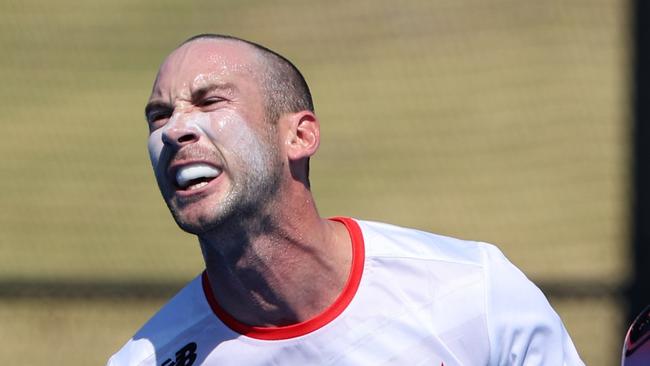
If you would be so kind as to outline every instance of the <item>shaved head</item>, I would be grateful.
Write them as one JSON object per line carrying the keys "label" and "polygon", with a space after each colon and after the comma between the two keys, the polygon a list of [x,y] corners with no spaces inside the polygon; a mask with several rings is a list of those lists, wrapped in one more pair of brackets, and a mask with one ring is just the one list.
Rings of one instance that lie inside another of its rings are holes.
{"label": "shaved head", "polygon": [[293,63],[281,55],[265,47],[250,41],[227,35],[213,34],[199,34],[188,39],[179,46],[199,40],[227,40],[247,44],[257,53],[264,68],[261,73],[262,88],[266,103],[266,112],[270,122],[275,123],[282,114],[293,113],[305,110],[314,111],[313,102],[309,88],[303,76]]}

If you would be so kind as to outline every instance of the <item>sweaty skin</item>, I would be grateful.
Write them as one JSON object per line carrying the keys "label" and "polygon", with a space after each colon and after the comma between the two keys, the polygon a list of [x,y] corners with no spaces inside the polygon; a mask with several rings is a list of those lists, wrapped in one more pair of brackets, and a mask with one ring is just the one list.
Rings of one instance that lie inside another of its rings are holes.
{"label": "sweaty skin", "polygon": [[[194,40],[179,47],[165,60],[158,73],[146,111],[150,132],[148,145],[151,161],[160,190],[175,219],[181,228],[198,236],[213,291],[221,306],[239,321],[251,325],[285,325],[307,320],[325,310],[340,293],[350,272],[351,256],[350,238],[342,224],[320,218],[307,183],[299,177],[306,177],[304,161],[316,152],[319,142],[319,127],[315,115],[309,111],[286,112],[276,121],[269,121],[262,81],[267,68],[259,54],[250,45],[231,40]],[[176,180],[179,169],[188,174],[219,171],[219,175],[202,177],[181,188]]]}
{"label": "sweaty skin", "polygon": [[[183,229],[197,234],[218,225],[237,212],[259,209],[258,203],[264,201],[277,188],[279,160],[277,150],[270,140],[273,124],[265,123],[263,109],[248,109],[249,101],[261,100],[260,92],[256,90],[250,69],[234,62],[228,63],[226,57],[199,53],[195,59],[191,47],[179,49],[178,57],[169,57],[162,66],[154,87],[150,103],[166,104],[173,109],[172,113],[150,122],[149,150],[152,163],[163,196],[177,221]],[[213,165],[223,173],[206,186],[189,194],[175,190],[174,172],[177,167],[200,162]],[[195,67],[197,58],[206,59],[205,66],[201,71]],[[266,134],[254,133],[253,127],[264,128]]]}

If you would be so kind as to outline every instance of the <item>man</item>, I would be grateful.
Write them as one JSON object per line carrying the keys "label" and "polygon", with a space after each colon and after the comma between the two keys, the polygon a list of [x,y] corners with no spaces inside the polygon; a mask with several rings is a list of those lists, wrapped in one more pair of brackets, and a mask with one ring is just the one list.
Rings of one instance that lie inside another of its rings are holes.
{"label": "man", "polygon": [[150,131],[148,146],[153,167],[162,194],[180,228],[198,236],[207,269],[176,295],[109,361],[109,365],[195,366],[209,365],[583,365],[563,325],[540,291],[492,245],[458,240],[409,229],[346,218],[321,219],[309,188],[309,160],[320,144],[319,125],[308,88],[300,72],[289,61],[264,47],[239,39],[218,35],[199,35],[184,42],[162,63],[145,111]]}

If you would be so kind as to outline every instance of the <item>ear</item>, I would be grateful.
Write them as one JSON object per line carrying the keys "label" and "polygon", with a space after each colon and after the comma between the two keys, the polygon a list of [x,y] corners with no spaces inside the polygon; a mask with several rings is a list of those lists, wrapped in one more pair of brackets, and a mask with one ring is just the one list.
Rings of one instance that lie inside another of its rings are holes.
{"label": "ear", "polygon": [[310,111],[300,111],[286,116],[289,127],[286,140],[286,149],[289,160],[296,161],[304,158],[308,158],[315,154],[320,144],[320,127],[319,122],[315,114]]}

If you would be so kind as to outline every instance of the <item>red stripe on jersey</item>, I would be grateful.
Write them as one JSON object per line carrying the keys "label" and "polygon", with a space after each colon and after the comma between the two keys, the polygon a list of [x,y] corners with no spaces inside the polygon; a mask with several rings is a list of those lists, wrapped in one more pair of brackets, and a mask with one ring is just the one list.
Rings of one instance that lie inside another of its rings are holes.
{"label": "red stripe on jersey", "polygon": [[225,324],[235,332],[254,338],[264,340],[279,340],[292,338],[304,335],[314,331],[326,325],[343,312],[352,300],[358,288],[362,276],[365,258],[363,236],[360,228],[357,222],[350,218],[342,217],[335,217],[330,219],[343,223],[349,232],[352,244],[352,261],[350,274],[344,288],[341,293],[332,304],[320,314],[312,318],[302,322],[285,326],[271,327],[250,326],[235,319],[221,307],[214,296],[206,271],[202,275],[202,285],[207,300],[215,315]]}

